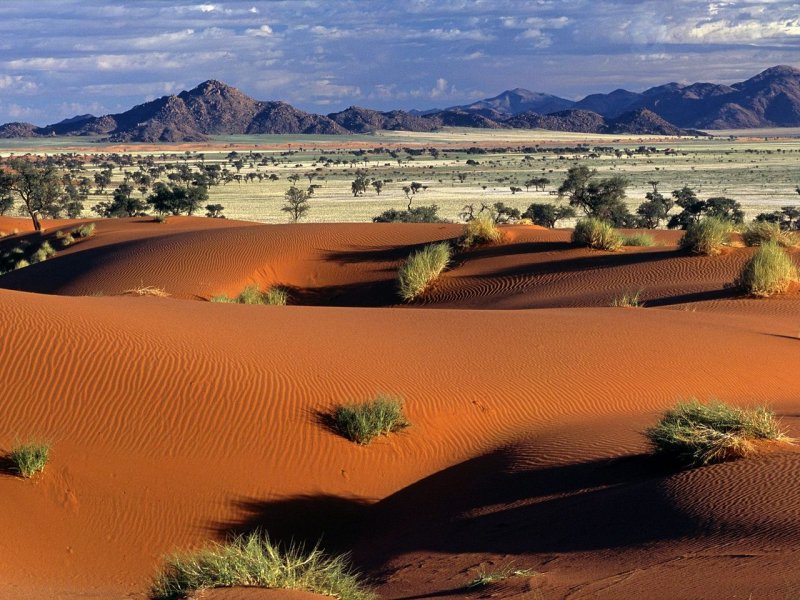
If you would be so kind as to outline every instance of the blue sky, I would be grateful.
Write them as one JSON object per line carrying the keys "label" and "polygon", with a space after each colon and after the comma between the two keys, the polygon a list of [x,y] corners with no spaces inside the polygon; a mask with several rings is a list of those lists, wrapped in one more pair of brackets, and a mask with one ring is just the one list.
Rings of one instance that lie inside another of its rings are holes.
{"label": "blue sky", "polygon": [[355,104],[379,109],[444,107],[494,95],[508,88],[521,87],[577,99],[589,93],[623,87],[637,91],[669,81],[688,83],[699,81],[731,82],[746,79],[767,67],[782,63],[800,67],[800,11],[795,0],[688,1],[578,0],[376,0],[207,1],[133,0],[125,2],[102,2],[94,0],[3,0],[0,4],[0,122],[19,120],[43,124],[77,114],[119,112],[144,101],[192,87],[207,79],[220,79],[261,100],[283,99],[307,111],[327,113]]}

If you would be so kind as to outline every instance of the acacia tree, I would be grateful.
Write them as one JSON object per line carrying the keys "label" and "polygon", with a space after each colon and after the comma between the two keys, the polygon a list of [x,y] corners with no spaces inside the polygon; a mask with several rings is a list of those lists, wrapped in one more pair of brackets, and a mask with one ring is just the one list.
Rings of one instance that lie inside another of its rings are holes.
{"label": "acacia tree", "polygon": [[613,226],[626,226],[631,225],[632,218],[624,202],[626,190],[629,184],[628,180],[621,175],[599,180],[592,179],[598,172],[582,165],[569,168],[565,180],[559,188],[558,193],[561,198],[568,193],[570,206],[581,208],[587,216],[609,221]]}
{"label": "acacia tree", "polygon": [[[67,205],[77,201],[65,194],[62,176],[54,165],[47,164],[40,164],[21,158],[11,158],[4,162],[6,170],[0,173],[0,197],[18,197],[22,202],[25,210],[32,220],[35,231],[41,231],[40,215],[57,218],[67,209]],[[70,208],[70,213],[79,212],[82,208],[81,204],[73,204]]]}
{"label": "acacia tree", "polygon": [[297,223],[310,209],[308,201],[309,197],[308,192],[292,185],[285,193],[285,197],[287,204],[282,207],[282,211],[289,213],[291,221]]}
{"label": "acacia tree", "polygon": [[204,186],[191,185],[187,187],[175,184],[171,186],[159,181],[154,187],[154,193],[149,196],[147,201],[158,214],[170,214],[177,216],[184,212],[191,216],[202,204],[208,200],[208,189]]}
{"label": "acacia tree", "polygon": [[576,212],[571,206],[558,206],[546,203],[533,203],[528,208],[521,216],[524,218],[529,218],[536,225],[542,226],[550,228],[554,228],[557,221],[566,218],[575,218]]}
{"label": "acacia tree", "polygon": [[364,193],[367,189],[370,181],[366,176],[366,172],[361,170],[357,170],[355,179],[351,185],[351,190],[354,196],[355,197],[360,195]]}

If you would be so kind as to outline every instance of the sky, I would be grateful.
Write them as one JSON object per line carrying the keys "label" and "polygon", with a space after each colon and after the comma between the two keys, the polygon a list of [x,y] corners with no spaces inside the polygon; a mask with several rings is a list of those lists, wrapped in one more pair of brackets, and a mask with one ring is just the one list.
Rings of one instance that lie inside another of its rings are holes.
{"label": "sky", "polygon": [[27,121],[42,125],[85,112],[97,115],[125,111],[133,105],[191,88],[208,79],[219,79],[260,100],[284,100],[308,112],[328,113],[354,105],[380,109],[442,108],[485,98],[516,87],[578,99],[590,93],[610,91],[622,87],[636,92],[671,81],[732,83],[746,79],[768,67],[783,63],[800,68],[800,13],[796,0],[739,0],[708,2],[692,0],[349,0],[228,1],[132,0],[117,3],[94,0],[1,0],[0,5],[0,122]]}

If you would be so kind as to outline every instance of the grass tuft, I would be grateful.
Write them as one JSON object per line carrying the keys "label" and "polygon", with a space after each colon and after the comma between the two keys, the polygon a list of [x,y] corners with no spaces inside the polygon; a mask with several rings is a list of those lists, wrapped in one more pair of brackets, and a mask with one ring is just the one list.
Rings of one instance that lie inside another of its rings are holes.
{"label": "grass tuft", "polygon": [[210,298],[210,302],[221,303],[228,303],[254,305],[286,305],[288,302],[288,290],[279,286],[272,286],[263,291],[259,289],[258,285],[253,284],[244,288],[237,296],[232,298],[225,295],[218,295]]}
{"label": "grass tuft", "polygon": [[155,600],[168,600],[186,597],[190,592],[209,588],[243,586],[300,590],[329,596],[343,600],[376,600],[375,594],[364,585],[360,576],[351,569],[346,556],[327,556],[316,547],[307,553],[301,545],[292,544],[284,548],[270,541],[266,535],[254,533],[249,535],[236,538],[227,544],[216,544],[194,553],[169,557],[162,572],[157,578],[151,590],[151,598]]}
{"label": "grass tuft", "polygon": [[798,244],[798,238],[796,234],[792,232],[782,230],[777,223],[764,222],[754,221],[746,226],[742,232],[742,238],[747,246],[759,246],[768,242],[773,242],[785,247],[791,247]]}
{"label": "grass tuft", "polygon": [[634,292],[625,292],[620,296],[613,298],[609,306],[616,307],[641,307],[645,305],[641,300],[640,295],[641,297],[642,290]]}
{"label": "grass tuft", "polygon": [[403,414],[403,406],[400,399],[387,395],[379,394],[375,399],[363,403],[342,405],[335,409],[330,419],[333,428],[346,438],[359,444],[365,445],[371,442],[374,438],[404,429],[410,425]]}
{"label": "grass tuft", "polygon": [[733,230],[733,224],[729,221],[713,217],[708,217],[689,225],[679,243],[680,248],[693,254],[712,256],[719,254],[723,246],[729,243],[731,234]]}
{"label": "grass tuft", "polygon": [[170,294],[162,288],[151,286],[142,286],[126,290],[121,294],[131,296],[146,296],[163,298],[170,297]]}
{"label": "grass tuft", "polygon": [[654,453],[682,466],[695,467],[746,457],[754,452],[754,440],[788,440],[780,429],[772,411],[764,407],[746,409],[733,407],[717,401],[705,404],[693,399],[679,404],[665,412],[657,425],[645,431]]}
{"label": "grass tuft", "polygon": [[87,223],[75,229],[71,233],[73,238],[78,238],[82,239],[90,237],[94,234],[95,228],[95,223]]}
{"label": "grass tuft", "polygon": [[736,282],[737,287],[754,296],[765,297],[786,292],[792,283],[798,280],[798,270],[792,258],[774,241],[763,242],[743,268]]}
{"label": "grass tuft", "polygon": [[405,301],[410,301],[422,294],[447,266],[451,258],[451,249],[449,243],[441,242],[427,245],[411,254],[398,273],[398,283],[400,296]]}
{"label": "grass tuft", "polygon": [[466,588],[469,589],[483,588],[492,584],[506,580],[513,577],[530,577],[537,574],[533,569],[516,569],[510,566],[496,571],[491,571],[481,570],[471,581],[467,583]]}
{"label": "grass tuft", "polygon": [[617,250],[623,245],[623,239],[614,229],[609,223],[595,218],[589,218],[578,221],[573,231],[572,238],[572,242],[595,249],[613,251]]}
{"label": "grass tuft", "polygon": [[629,247],[653,247],[656,243],[652,235],[645,233],[639,233],[635,234],[622,236],[622,245]]}
{"label": "grass tuft", "polygon": [[44,443],[29,442],[25,444],[19,444],[12,448],[9,458],[15,469],[23,478],[31,478],[35,473],[43,471],[48,461],[50,446]]}
{"label": "grass tuft", "polygon": [[485,216],[479,216],[469,221],[465,224],[464,231],[459,241],[459,247],[466,249],[478,245],[499,242],[502,238],[502,234],[491,217]]}

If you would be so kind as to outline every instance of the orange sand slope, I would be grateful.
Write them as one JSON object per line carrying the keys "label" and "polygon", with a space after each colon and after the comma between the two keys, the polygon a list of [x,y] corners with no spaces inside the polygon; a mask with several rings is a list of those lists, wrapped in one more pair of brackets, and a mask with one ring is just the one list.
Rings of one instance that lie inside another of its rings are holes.
{"label": "orange sand slope", "polygon": [[[671,247],[598,254],[566,246],[569,232],[510,227],[506,244],[465,253],[419,306],[378,309],[335,306],[240,306],[197,301],[217,292],[234,293],[250,282],[289,284],[302,301],[359,306],[359,293],[384,295],[360,304],[393,305],[392,282],[396,266],[414,245],[458,236],[459,226],[328,225],[266,226],[188,218],[161,225],[141,220],[100,221],[95,235],[46,262],[0,277],[0,385],[0,455],[17,439],[40,438],[53,443],[53,457],[44,474],[24,482],[0,464],[0,598],[143,598],[164,554],[262,527],[278,539],[319,540],[332,551],[349,550],[384,598],[479,598],[490,592],[464,588],[478,572],[524,567],[540,574],[511,578],[491,589],[494,597],[597,598],[783,598],[798,590],[800,455],[785,447],[759,457],[682,473],[664,473],[647,458],[641,432],[664,407],[689,396],[773,405],[791,434],[800,434],[798,299],[748,300],[725,288],[750,250],[707,259],[681,256]],[[337,403],[368,398],[380,390],[403,396],[411,428],[364,448],[336,436],[321,424],[320,414]],[[615,290],[641,289],[654,306],[643,310],[606,307]],[[174,298],[115,297],[138,284],[165,287]],[[466,310],[499,306],[539,310]]]}

